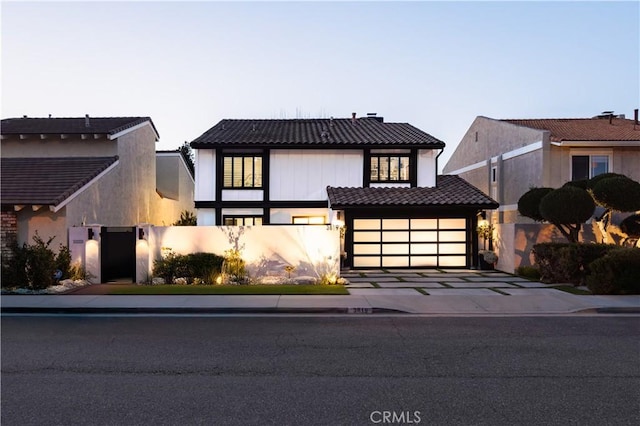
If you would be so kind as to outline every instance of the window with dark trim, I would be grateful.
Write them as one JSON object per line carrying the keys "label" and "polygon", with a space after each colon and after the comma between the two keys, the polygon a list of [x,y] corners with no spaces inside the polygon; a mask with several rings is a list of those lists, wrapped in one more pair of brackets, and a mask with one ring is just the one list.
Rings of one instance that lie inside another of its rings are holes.
{"label": "window with dark trim", "polygon": [[293,216],[292,219],[292,223],[295,224],[303,224],[312,225],[325,224],[325,217],[323,216]]}
{"label": "window with dark trim", "polygon": [[410,182],[410,155],[384,155],[372,154],[370,158],[370,182]]}
{"label": "window with dark trim", "polygon": [[223,219],[223,224],[226,226],[245,226],[262,225],[262,216],[239,216],[234,215],[234,216],[225,215]]}
{"label": "window with dark trim", "polygon": [[571,162],[572,180],[578,180],[589,179],[600,174],[607,173],[609,170],[610,159],[608,155],[572,155]]}
{"label": "window with dark trim", "polygon": [[227,189],[250,188],[262,188],[262,167],[263,159],[261,155],[247,154],[237,154],[233,155],[223,155],[223,188]]}

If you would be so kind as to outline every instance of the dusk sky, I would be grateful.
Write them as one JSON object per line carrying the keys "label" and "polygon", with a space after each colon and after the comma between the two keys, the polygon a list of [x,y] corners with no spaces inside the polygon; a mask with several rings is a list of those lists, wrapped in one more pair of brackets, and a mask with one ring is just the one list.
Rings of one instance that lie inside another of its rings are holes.
{"label": "dusk sky", "polygon": [[640,98],[640,3],[635,2],[193,2],[110,2],[30,3],[2,2],[2,118],[16,117],[110,116],[151,116],[161,136],[157,149],[172,149],[194,139],[223,118],[269,118],[346,117],[374,112],[391,122],[407,122],[448,143],[440,164],[441,169],[476,116],[521,118],[591,117],[609,109],[631,118]]}

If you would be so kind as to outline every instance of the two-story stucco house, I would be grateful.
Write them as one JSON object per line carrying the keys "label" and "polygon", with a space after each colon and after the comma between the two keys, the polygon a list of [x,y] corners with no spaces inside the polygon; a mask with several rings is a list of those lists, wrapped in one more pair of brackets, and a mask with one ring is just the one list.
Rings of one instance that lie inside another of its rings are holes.
{"label": "two-story stucco house", "polygon": [[354,113],[351,118],[321,119],[222,120],[191,143],[196,155],[196,182],[195,203],[199,225],[342,224],[346,225],[344,242],[345,266],[357,268],[402,267],[471,267],[477,260],[476,214],[479,210],[496,208],[497,204],[477,189],[456,176],[437,176],[437,160],[445,146],[443,142],[407,123],[388,123],[374,113],[359,119]]}
{"label": "two-story stucco house", "polygon": [[517,203],[519,198],[532,187],[547,187],[558,188],[568,181],[586,179],[602,173],[611,172],[623,174],[635,180],[640,180],[640,126],[637,121],[607,114],[590,118],[568,119],[514,119],[500,120],[479,116],[473,122],[443,170],[445,174],[452,174],[460,176],[501,203],[496,223],[512,223],[527,220],[517,215]]}
{"label": "two-story stucco house", "polygon": [[[602,173],[612,172],[626,175],[636,181],[640,181],[640,125],[637,119],[638,110],[635,110],[635,119],[631,120],[608,113],[591,118],[567,119],[563,118],[545,119],[495,119],[479,116],[474,121],[444,168],[444,173],[458,175],[500,203],[499,211],[490,214],[490,219],[496,226],[497,249],[499,254],[498,268],[510,272],[521,265],[528,265],[532,263],[531,249],[535,243],[564,238],[550,225],[537,225],[531,219],[518,215],[517,204],[520,197],[532,187],[545,187],[558,188],[568,181],[587,179]],[[594,240],[593,232],[585,227],[583,238]]]}
{"label": "two-story stucco house", "polygon": [[36,231],[45,240],[55,235],[54,246],[67,243],[67,232],[70,227],[97,224],[112,227],[130,227],[143,223],[168,225],[177,220],[182,210],[193,210],[193,179],[186,167],[181,165],[180,153],[156,153],[155,146],[160,137],[150,117],[115,117],[103,118],[86,116],[78,118],[15,118],[3,119],[1,125],[1,146],[3,251],[13,238],[19,243],[31,243]]}

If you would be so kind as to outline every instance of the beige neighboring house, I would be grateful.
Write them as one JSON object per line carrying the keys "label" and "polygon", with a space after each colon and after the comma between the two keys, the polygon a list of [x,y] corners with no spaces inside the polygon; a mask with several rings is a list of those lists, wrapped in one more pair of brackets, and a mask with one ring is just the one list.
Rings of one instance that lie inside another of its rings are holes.
{"label": "beige neighboring house", "polygon": [[68,227],[96,224],[107,226],[133,226],[143,223],[159,225],[170,224],[178,219],[182,210],[193,210],[193,177],[182,164],[179,152],[156,155],[155,145],[160,137],[150,117],[116,117],[100,118],[87,116],[79,118],[15,118],[3,119],[1,124],[2,220],[2,250],[14,238],[19,243],[31,243],[36,231],[44,239],[54,236],[53,246],[57,248],[59,243],[67,244]]}
{"label": "beige neighboring house", "polygon": [[[496,119],[480,116],[475,119],[444,168],[444,173],[458,175],[500,203],[499,210],[488,217],[501,232],[497,235],[498,249],[503,251],[499,265],[501,269],[510,271],[521,264],[528,264],[531,244],[556,236],[536,233],[522,224],[533,224],[530,219],[520,216],[517,211],[517,200],[532,187],[547,187],[558,188],[568,181],[586,179],[607,172],[623,174],[640,182],[640,125],[637,118],[638,109],[633,120],[607,113],[591,118],[515,119]],[[515,247],[509,248],[508,240],[515,240]]]}
{"label": "beige neighboring house", "polygon": [[194,213],[194,203],[195,173],[193,162],[188,159],[182,151],[178,150],[172,151],[156,151],[156,188],[157,192],[160,197],[159,206],[159,210],[162,211],[163,217],[169,220],[166,224],[164,219],[162,225],[170,225],[178,219],[183,211],[187,210]]}

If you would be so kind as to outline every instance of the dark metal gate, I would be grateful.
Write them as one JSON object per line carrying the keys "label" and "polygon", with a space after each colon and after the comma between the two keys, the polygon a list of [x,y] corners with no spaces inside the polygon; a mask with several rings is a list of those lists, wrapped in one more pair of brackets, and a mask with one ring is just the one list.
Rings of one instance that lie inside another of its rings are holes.
{"label": "dark metal gate", "polygon": [[136,242],[135,235],[135,227],[103,227],[101,230],[101,274],[102,282],[117,281],[122,281],[135,282],[135,269],[136,261],[135,246]]}

